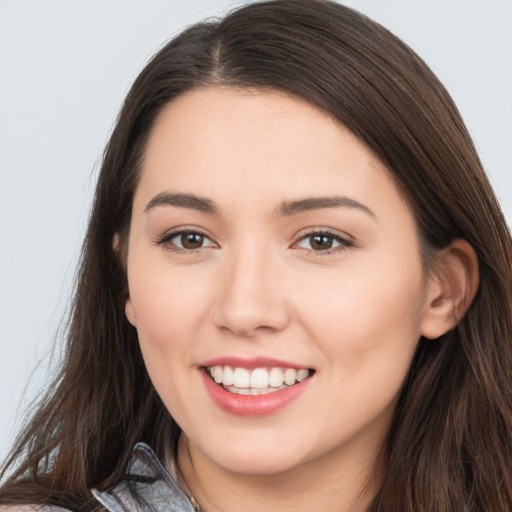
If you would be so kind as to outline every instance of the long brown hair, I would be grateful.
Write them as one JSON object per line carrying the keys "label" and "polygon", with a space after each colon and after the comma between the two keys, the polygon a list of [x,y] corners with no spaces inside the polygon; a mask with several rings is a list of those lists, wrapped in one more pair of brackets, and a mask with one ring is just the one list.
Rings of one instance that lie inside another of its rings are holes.
{"label": "long brown hair", "polygon": [[221,19],[198,24],[184,31],[156,54],[136,80],[125,101],[104,156],[77,280],[64,363],[30,423],[19,437],[6,465],[9,474],[0,490],[0,503],[51,503],[75,509],[92,510],[99,506],[90,499],[89,487],[108,488],[121,481],[134,444],[141,440],[151,445],[160,457],[177,442],[179,429],[156,394],[143,364],[135,329],[125,319],[126,282],[122,250],[115,251],[112,240],[118,235],[121,249],[126,242],[133,196],[141,162],[152,125],[164,106],[185,91],[217,84],[280,90],[314,104],[351,130],[389,169],[414,211],[425,260],[432,250],[445,247],[456,237],[469,241],[478,256],[481,285],[472,305],[456,327],[434,342],[421,339],[399,401],[383,454],[385,469],[382,483],[369,511],[409,512],[499,511],[512,509],[512,244],[510,234],[469,135],[448,93],[420,58],[387,30],[349,8],[324,0],[277,0],[250,4]]}

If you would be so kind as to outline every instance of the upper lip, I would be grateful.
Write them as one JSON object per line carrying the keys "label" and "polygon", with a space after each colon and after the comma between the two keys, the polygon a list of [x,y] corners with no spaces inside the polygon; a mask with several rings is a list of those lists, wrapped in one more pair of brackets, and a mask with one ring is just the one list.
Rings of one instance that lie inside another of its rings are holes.
{"label": "upper lip", "polygon": [[231,356],[227,356],[225,357],[219,357],[202,362],[199,366],[203,367],[220,366],[227,366],[244,368],[249,369],[272,367],[279,367],[299,369],[306,368],[311,368],[306,365],[276,359],[268,357],[242,358]]}

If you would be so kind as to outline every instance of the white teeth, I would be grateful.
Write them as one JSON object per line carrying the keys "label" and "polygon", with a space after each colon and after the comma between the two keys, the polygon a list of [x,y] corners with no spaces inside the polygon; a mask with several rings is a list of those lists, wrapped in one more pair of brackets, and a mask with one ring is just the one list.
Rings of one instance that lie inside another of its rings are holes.
{"label": "white teeth", "polygon": [[238,388],[250,388],[250,375],[248,370],[244,368],[235,368],[233,378],[233,385]]}
{"label": "white teeth", "polygon": [[223,380],[223,384],[227,386],[235,384],[234,383],[234,373],[231,367],[225,365],[224,369]]}
{"label": "white teeth", "polygon": [[214,372],[213,377],[216,383],[222,383],[223,381],[223,367],[221,366],[215,366],[214,368]]}
{"label": "white teeth", "polygon": [[279,368],[272,368],[269,374],[269,385],[274,388],[279,387],[283,384],[284,380],[283,371]]}
{"label": "white teeth", "polygon": [[293,385],[295,383],[296,379],[297,373],[295,369],[287,368],[284,373],[284,380],[285,384],[289,385]]}
{"label": "white teeth", "polygon": [[254,389],[261,389],[269,387],[269,374],[265,368],[259,368],[252,371],[250,378],[250,387]]}
{"label": "white teeth", "polygon": [[301,382],[307,378],[309,374],[309,371],[306,369],[301,369],[297,371],[296,381]]}
{"label": "white teeth", "polygon": [[254,395],[252,396],[259,395],[268,394],[277,391],[288,388],[290,386],[283,385],[277,388],[272,388],[270,387],[262,389],[243,388],[239,388],[232,386],[227,386],[225,389],[232,393],[236,394],[247,395]]}
{"label": "white teeth", "polygon": [[303,368],[299,369],[275,367],[269,368],[258,368],[251,370],[239,367],[233,368],[229,366],[219,366],[206,367],[207,371],[212,377],[215,382],[222,385],[230,391],[241,394],[259,395],[288,387],[304,380],[310,375],[310,370]]}

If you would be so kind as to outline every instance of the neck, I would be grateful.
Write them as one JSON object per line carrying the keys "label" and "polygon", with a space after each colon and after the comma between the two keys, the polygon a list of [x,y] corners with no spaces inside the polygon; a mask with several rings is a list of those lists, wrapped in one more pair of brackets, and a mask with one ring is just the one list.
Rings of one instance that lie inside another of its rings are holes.
{"label": "neck", "polygon": [[178,450],[178,463],[185,483],[203,512],[232,512],[243,510],[250,512],[280,512],[284,511],[303,512],[314,510],[336,510],[342,512],[361,512],[367,509],[376,491],[378,478],[375,471],[377,456],[380,450],[381,442],[376,443],[372,449],[357,450],[353,445],[348,449],[340,449],[286,471],[273,474],[239,474],[217,465],[182,434],[180,440]]}

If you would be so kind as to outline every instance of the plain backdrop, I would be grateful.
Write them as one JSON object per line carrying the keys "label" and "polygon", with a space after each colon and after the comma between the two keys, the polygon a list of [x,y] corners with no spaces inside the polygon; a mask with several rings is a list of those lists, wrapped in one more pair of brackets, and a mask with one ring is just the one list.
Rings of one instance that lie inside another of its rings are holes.
{"label": "plain backdrop", "polygon": [[[200,19],[221,14],[241,3],[225,0],[0,0],[0,460],[4,457],[29,403],[39,396],[61,353],[57,332],[64,317],[102,152],[124,95],[150,55],[184,27]],[[469,128],[510,223],[512,223],[512,0],[354,0],[345,2],[383,24],[415,49],[439,76],[456,101]]]}

